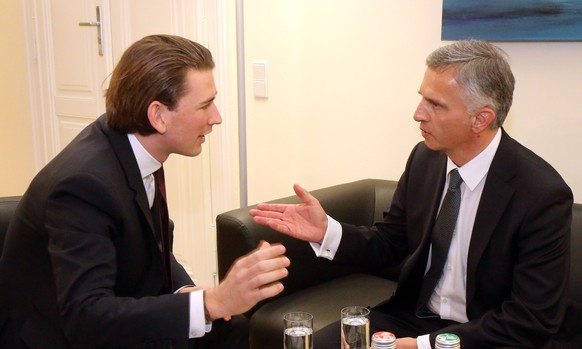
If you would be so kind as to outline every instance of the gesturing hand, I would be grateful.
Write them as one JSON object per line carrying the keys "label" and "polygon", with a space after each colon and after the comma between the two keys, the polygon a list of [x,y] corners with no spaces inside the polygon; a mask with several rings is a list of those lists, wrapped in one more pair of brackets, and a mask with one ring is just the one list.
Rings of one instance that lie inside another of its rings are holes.
{"label": "gesturing hand", "polygon": [[225,318],[243,313],[251,308],[260,301],[274,296],[283,291],[283,286],[279,280],[287,276],[288,272],[286,268],[290,265],[289,259],[284,256],[285,248],[279,244],[271,245],[263,240],[256,249],[235,261],[225,278],[216,288],[205,290],[205,304],[211,319]]}
{"label": "gesturing hand", "polygon": [[327,227],[327,218],[326,214],[318,200],[302,187],[295,183],[294,190],[303,203],[299,204],[273,204],[263,203],[258,205],[256,209],[249,210],[256,223],[264,225],[282,233],[305,241],[322,243]]}

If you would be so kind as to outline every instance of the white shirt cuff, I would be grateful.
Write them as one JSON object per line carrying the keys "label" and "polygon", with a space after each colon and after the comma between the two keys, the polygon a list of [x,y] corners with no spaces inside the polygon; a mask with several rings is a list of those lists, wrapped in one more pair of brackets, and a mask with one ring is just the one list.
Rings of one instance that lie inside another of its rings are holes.
{"label": "white shirt cuff", "polygon": [[212,327],[212,323],[206,323],[205,319],[204,310],[203,290],[199,290],[190,293],[190,319],[189,334],[189,338],[196,338],[203,337],[207,333],[211,331]]}
{"label": "white shirt cuff", "polygon": [[342,228],[340,223],[331,217],[327,216],[328,220],[328,224],[326,232],[323,240],[321,244],[313,242],[310,242],[310,244],[316,255],[316,256],[325,258],[329,260],[333,260],[334,258],[340,243],[342,235]]}
{"label": "white shirt cuff", "polygon": [[432,348],[430,342],[430,335],[428,334],[426,335],[424,335],[417,337],[417,343],[418,349],[430,349]]}

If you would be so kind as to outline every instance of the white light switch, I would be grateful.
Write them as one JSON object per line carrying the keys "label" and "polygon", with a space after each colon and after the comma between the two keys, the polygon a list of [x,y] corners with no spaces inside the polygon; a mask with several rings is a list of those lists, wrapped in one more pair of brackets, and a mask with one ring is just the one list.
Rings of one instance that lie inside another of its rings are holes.
{"label": "white light switch", "polygon": [[267,81],[267,62],[263,61],[253,61],[253,86],[254,96],[258,98],[268,98]]}

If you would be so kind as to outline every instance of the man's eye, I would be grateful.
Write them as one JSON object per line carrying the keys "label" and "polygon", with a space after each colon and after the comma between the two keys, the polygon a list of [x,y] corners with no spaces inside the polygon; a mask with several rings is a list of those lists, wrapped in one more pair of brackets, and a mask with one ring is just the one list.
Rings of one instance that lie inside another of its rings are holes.
{"label": "man's eye", "polygon": [[440,104],[433,100],[430,100],[428,101],[431,106],[435,108],[440,107]]}
{"label": "man's eye", "polygon": [[206,104],[201,107],[202,110],[206,110],[210,108],[210,107],[214,105],[214,101],[210,101],[210,102]]}

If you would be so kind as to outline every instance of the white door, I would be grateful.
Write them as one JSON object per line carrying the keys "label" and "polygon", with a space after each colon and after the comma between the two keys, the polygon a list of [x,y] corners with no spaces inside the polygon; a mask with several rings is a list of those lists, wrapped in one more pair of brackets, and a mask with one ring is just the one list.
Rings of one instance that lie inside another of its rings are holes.
{"label": "white door", "polygon": [[85,126],[105,111],[102,95],[106,85],[105,78],[111,70],[111,50],[105,50],[105,55],[100,55],[97,40],[98,27],[81,27],[78,22],[97,22],[97,8],[103,9],[103,0],[72,1],[68,0],[36,0],[24,2],[29,62],[31,73],[31,77],[35,140],[36,156],[36,166],[40,167],[48,162],[59,151]]}
{"label": "white door", "polygon": [[[133,42],[148,34],[165,33],[180,35],[193,39],[209,47],[217,58],[221,37],[214,28],[221,28],[218,24],[208,30],[209,17],[217,24],[222,19],[218,14],[223,12],[224,1],[200,0],[34,0],[25,2],[29,58],[32,74],[32,94],[36,144],[37,167],[41,167],[49,161],[81,130],[105,111],[103,95],[108,85],[107,78],[124,50]],[[230,168],[230,156],[228,147],[224,147],[224,138],[230,132],[221,126],[215,129],[202,155],[195,158],[171,157],[165,165],[167,176],[170,214],[176,225],[174,253],[199,284],[215,284],[216,268],[216,256],[214,220],[216,214],[233,207],[232,183],[236,181]],[[221,69],[217,68],[215,73],[218,90],[227,91]],[[227,95],[223,94],[218,101],[219,109],[226,104]]]}

